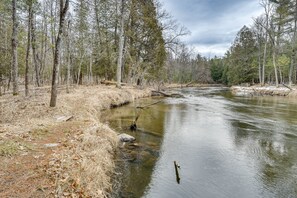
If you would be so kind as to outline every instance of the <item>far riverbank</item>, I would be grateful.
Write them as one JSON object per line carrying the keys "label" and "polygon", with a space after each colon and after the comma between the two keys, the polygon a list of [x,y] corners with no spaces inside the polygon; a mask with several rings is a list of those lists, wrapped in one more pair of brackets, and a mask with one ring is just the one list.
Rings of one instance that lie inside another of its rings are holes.
{"label": "far riverbank", "polygon": [[230,88],[232,93],[235,95],[240,96],[274,96],[293,97],[297,97],[297,87],[295,86],[289,87],[282,85],[278,86],[280,87],[272,86],[263,86],[255,85],[253,86],[248,87],[240,86],[233,86]]}

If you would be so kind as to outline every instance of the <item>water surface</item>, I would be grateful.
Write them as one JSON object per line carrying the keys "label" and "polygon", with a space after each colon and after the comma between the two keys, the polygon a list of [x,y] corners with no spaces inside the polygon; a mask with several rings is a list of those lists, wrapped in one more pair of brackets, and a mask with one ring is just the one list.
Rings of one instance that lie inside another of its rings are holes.
{"label": "water surface", "polygon": [[[228,91],[221,88],[209,88],[205,89],[189,88],[190,89],[177,90],[187,97],[179,99],[169,98],[144,110],[136,110],[136,106],[152,103],[161,99],[146,99],[124,107],[112,110],[108,114],[108,120],[113,128],[119,131],[128,133],[136,137],[139,147],[133,149],[128,152],[121,152],[118,164],[118,169],[121,174],[117,177],[118,185],[114,197],[147,197],[151,198],[194,197],[208,198],[219,197],[233,198],[280,197],[297,197],[297,101],[279,97],[234,97]],[[137,122],[139,130],[131,133],[128,128],[137,114],[141,114]],[[179,184],[177,183],[173,161],[177,161],[181,167],[179,171],[181,180]]]}

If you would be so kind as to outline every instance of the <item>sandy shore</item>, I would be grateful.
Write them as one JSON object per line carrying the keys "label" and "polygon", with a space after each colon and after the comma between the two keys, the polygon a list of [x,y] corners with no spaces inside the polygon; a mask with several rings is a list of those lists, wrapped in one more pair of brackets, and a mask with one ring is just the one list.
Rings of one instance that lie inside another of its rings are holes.
{"label": "sandy shore", "polygon": [[141,90],[130,87],[118,89],[113,86],[84,86],[71,89],[71,93],[67,94],[61,89],[58,98],[57,107],[49,108],[49,89],[41,89],[32,93],[31,97],[5,95],[0,97],[0,159],[1,163],[0,176],[0,197],[106,197],[111,189],[111,177],[114,166],[114,151],[118,143],[117,133],[100,122],[100,111],[131,102],[138,98],[149,97],[151,93],[150,89]]}

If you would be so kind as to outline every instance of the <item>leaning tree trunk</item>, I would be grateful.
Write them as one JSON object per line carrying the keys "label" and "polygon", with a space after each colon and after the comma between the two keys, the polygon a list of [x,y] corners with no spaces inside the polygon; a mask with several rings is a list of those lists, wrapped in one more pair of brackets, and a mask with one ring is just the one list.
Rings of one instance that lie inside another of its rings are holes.
{"label": "leaning tree trunk", "polygon": [[57,87],[59,63],[60,53],[61,37],[63,33],[63,31],[65,20],[66,15],[69,5],[69,0],[66,0],[65,5],[64,4],[64,0],[60,0],[60,14],[59,31],[57,36],[55,49],[54,56],[54,60],[52,78],[51,99],[50,100],[50,107],[54,107],[56,106],[57,94]]}
{"label": "leaning tree trunk", "polygon": [[17,27],[16,10],[16,0],[12,0],[12,17],[13,23],[12,40],[12,71],[13,89],[13,95],[18,95],[18,68],[17,51]]}

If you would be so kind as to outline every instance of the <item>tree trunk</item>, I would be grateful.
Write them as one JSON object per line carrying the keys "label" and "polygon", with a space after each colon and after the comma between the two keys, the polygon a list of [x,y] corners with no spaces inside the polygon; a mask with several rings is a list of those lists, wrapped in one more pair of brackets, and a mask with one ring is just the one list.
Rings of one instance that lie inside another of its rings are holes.
{"label": "tree trunk", "polygon": [[28,96],[29,94],[29,90],[28,86],[29,82],[29,59],[31,43],[31,31],[32,15],[32,1],[29,1],[28,4],[28,27],[27,44],[26,59],[25,76],[25,95]]}
{"label": "tree trunk", "polygon": [[81,56],[78,70],[77,77],[77,82],[76,83],[77,85],[82,84],[81,79],[82,81],[81,74],[82,76],[81,72],[81,69],[83,61],[83,59],[85,55],[84,53],[85,53],[84,51],[83,54]]}
{"label": "tree trunk", "polygon": [[119,46],[119,52],[117,66],[117,87],[119,88],[121,87],[122,67],[123,56],[124,38],[124,18],[125,20],[124,13],[124,8],[125,0],[122,0],[121,5],[121,27],[120,31]]}
{"label": "tree trunk", "polygon": [[[55,1],[52,1],[50,4],[50,29],[51,35],[52,53],[54,58],[55,54],[55,47],[53,47],[57,44],[55,43],[56,41],[56,17],[54,11],[55,11],[54,9],[54,5]],[[62,3],[61,0],[60,3]]]}
{"label": "tree trunk", "polygon": [[35,25],[33,19],[33,14],[32,12],[31,27],[32,45],[31,43],[32,47],[33,59],[34,60],[35,72],[36,84],[39,88],[40,86],[40,82],[39,71],[40,67],[38,61],[39,63],[38,56],[36,50],[36,45],[37,45],[35,33]]}
{"label": "tree trunk", "polygon": [[12,40],[12,71],[13,89],[13,95],[18,95],[19,90],[18,89],[18,65],[17,48],[17,43],[18,45],[17,36],[17,29],[18,27],[16,13],[16,0],[12,0],[12,17],[13,23]]}
{"label": "tree trunk", "polygon": [[[266,29],[265,37],[264,52],[263,58],[262,73],[262,84],[260,85],[264,86],[265,84],[265,69],[266,61],[267,51],[268,35],[267,31]],[[268,16],[267,19],[265,20],[268,20]],[[268,23],[267,26],[268,28]]]}
{"label": "tree trunk", "polygon": [[63,29],[65,21],[66,14],[68,10],[69,4],[69,0],[66,0],[64,6],[64,0],[60,0],[60,15],[59,30],[56,41],[54,57],[53,71],[52,76],[52,85],[51,92],[50,107],[54,107],[56,106],[57,94],[57,82],[58,78],[59,62],[60,53],[61,37],[63,33]]}
{"label": "tree trunk", "polygon": [[260,39],[258,39],[259,44],[258,59],[258,72],[259,78],[259,82],[262,86],[262,73],[261,58],[261,48]]}
{"label": "tree trunk", "polygon": [[273,45],[273,58],[272,56],[273,60],[273,64],[274,68],[275,78],[276,87],[278,87],[279,86],[278,75],[276,63],[276,47],[277,46]]}
{"label": "tree trunk", "polygon": [[92,69],[93,71],[92,67],[93,63],[92,54],[91,52],[90,57],[89,72],[89,84],[93,84],[93,72]]}
{"label": "tree trunk", "polygon": [[70,92],[69,88],[70,84],[70,74],[71,60],[70,45],[70,20],[68,21],[67,36],[67,51],[68,55],[67,60],[67,72],[66,87],[66,92],[68,93]]}
{"label": "tree trunk", "polygon": [[292,84],[292,78],[294,65],[294,61],[295,57],[294,52],[295,54],[294,50],[292,50],[291,61],[291,62],[289,70],[289,85],[291,88]]}
{"label": "tree trunk", "polygon": [[44,17],[44,28],[43,32],[44,42],[42,46],[43,46],[43,53],[42,60],[42,64],[41,64],[42,66],[40,70],[40,73],[41,79],[44,79],[44,68],[46,67],[47,59],[48,37],[48,25],[46,10],[46,6],[44,9],[43,19]]}

